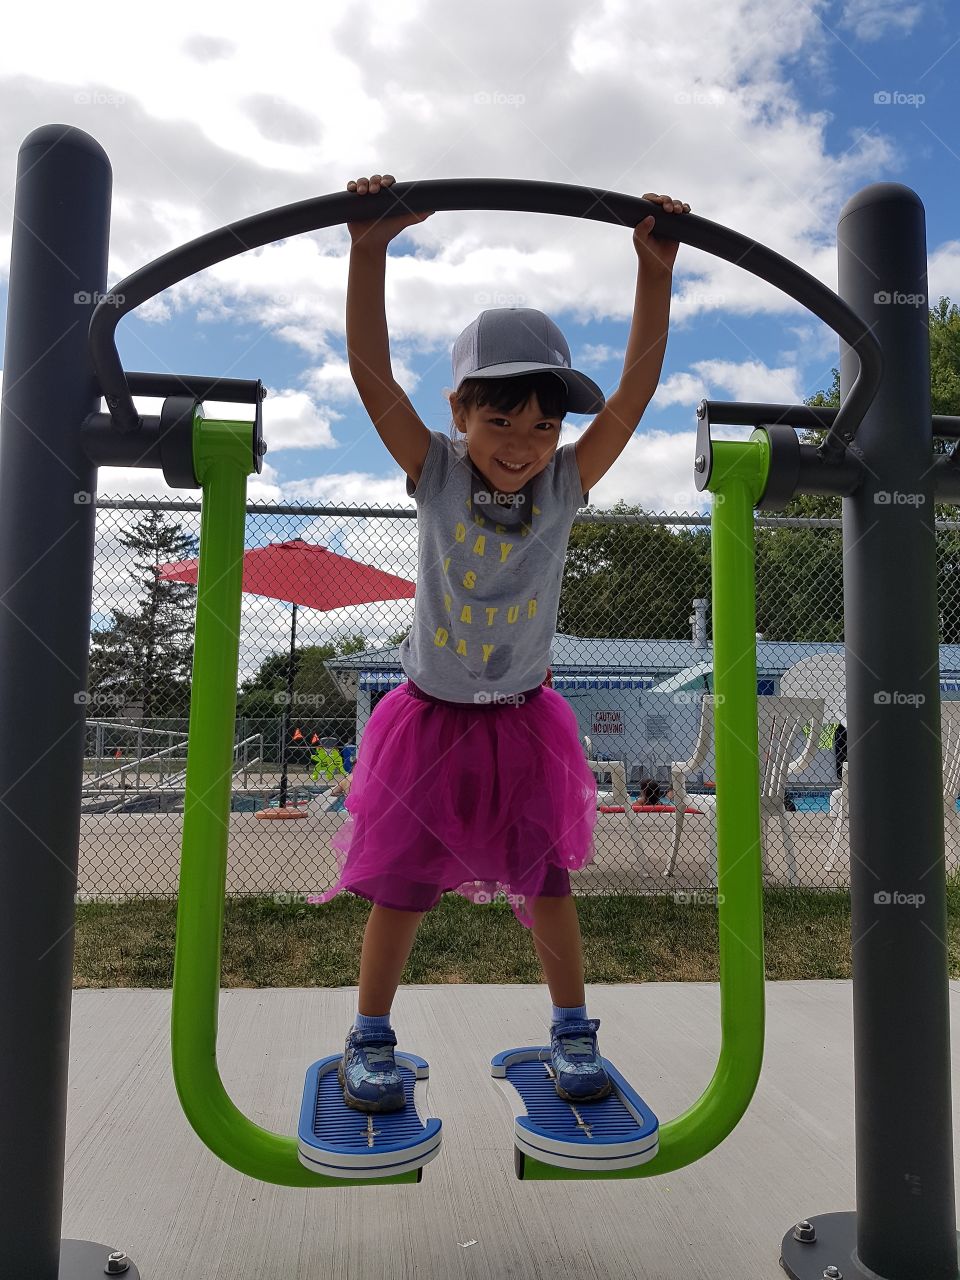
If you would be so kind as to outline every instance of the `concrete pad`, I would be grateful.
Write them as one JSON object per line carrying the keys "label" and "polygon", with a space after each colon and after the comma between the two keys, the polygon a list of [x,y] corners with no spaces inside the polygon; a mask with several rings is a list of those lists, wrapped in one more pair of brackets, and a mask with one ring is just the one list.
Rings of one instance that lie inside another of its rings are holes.
{"label": "concrete pad", "polygon": [[[74,991],[63,1234],[125,1249],[146,1280],[281,1280],[519,1278],[523,1280],[624,1277],[646,1280],[783,1280],[778,1261],[781,1236],[804,1216],[855,1208],[851,981],[768,983],[766,1053],[758,1089],[744,1119],[724,1144],[684,1171],[628,1182],[522,1183],[513,1176],[512,1118],[489,1075],[489,1060],[498,1050],[546,1040],[551,1002],[543,984],[402,986],[391,1013],[400,1044],[430,1062],[430,1110],[443,1119],[444,1145],[417,1186],[302,1190],[259,1183],[222,1164],[196,1137],[179,1108],[169,1062],[170,991],[136,989]],[[269,1129],[294,1135],[306,1067],[320,1057],[340,1050],[356,1009],[356,987],[330,989],[228,990],[221,993],[218,1061],[226,1089],[245,1115]],[[719,987],[711,983],[588,985],[588,1014],[600,1018],[600,1051],[623,1071],[664,1123],[686,1109],[708,1085],[719,1051]],[[960,982],[950,982],[954,1081],[960,1083]]]}

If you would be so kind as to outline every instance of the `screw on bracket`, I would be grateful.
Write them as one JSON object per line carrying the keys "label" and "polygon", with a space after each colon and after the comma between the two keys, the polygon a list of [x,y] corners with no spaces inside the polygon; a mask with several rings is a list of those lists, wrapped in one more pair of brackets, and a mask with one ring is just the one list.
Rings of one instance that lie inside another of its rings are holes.
{"label": "screw on bracket", "polygon": [[802,1242],[814,1242],[816,1239],[816,1233],[815,1228],[809,1220],[802,1220],[796,1224],[793,1234],[795,1240]]}
{"label": "screw on bracket", "polygon": [[822,1273],[823,1280],[843,1280],[842,1273],[838,1267],[832,1264],[828,1264],[824,1269]]}
{"label": "screw on bracket", "polygon": [[702,472],[705,467],[706,460],[704,454],[698,454],[695,460],[695,470],[698,472]]}
{"label": "screw on bracket", "polygon": [[105,1274],[120,1274],[128,1270],[130,1264],[126,1254],[122,1251],[115,1251],[108,1254],[107,1264],[104,1269]]}

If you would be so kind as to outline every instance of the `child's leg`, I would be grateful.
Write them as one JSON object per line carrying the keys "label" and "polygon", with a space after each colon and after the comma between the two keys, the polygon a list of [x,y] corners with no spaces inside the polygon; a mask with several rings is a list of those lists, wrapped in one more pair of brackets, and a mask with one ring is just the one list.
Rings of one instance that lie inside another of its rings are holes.
{"label": "child's leg", "polygon": [[364,935],[360,968],[358,1012],[369,1017],[386,1016],[389,1012],[420,921],[425,912],[396,910],[373,904]]}
{"label": "child's leg", "polygon": [[559,897],[539,896],[530,902],[530,913],[534,923],[532,931],[534,942],[554,1006],[573,1008],[585,1005],[581,936],[574,897],[568,895]]}

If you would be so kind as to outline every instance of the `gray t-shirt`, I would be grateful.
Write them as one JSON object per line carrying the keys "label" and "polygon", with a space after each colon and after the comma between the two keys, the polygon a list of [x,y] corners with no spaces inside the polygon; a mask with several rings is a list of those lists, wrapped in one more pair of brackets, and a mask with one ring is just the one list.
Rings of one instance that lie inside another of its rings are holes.
{"label": "gray t-shirt", "polygon": [[415,498],[418,510],[418,571],[413,624],[398,653],[404,673],[429,694],[448,701],[473,704],[532,689],[544,680],[556,627],[562,574],[570,530],[577,510],[589,500],[582,492],[573,443],[559,447],[548,465],[513,496],[491,489],[467,455],[465,440],[454,441],[441,432],[433,431],[418,484],[407,477],[407,495]]}

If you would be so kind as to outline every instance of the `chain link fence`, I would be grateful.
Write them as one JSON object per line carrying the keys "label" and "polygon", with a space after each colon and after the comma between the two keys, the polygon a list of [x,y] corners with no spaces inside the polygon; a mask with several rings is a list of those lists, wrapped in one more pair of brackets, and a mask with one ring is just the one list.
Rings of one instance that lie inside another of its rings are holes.
{"label": "chain link fence", "polygon": [[[679,513],[641,514],[619,507],[609,512],[583,511],[572,526],[549,678],[576,713],[583,747],[599,786],[595,858],[571,879],[576,894],[657,892],[713,899],[716,883],[716,824],[709,516]],[[417,544],[416,509],[260,504],[247,507],[246,548],[300,542],[328,549],[312,574],[349,579],[357,564],[409,581],[411,596],[319,609],[304,605],[319,584],[302,580],[281,584],[283,599],[248,593],[243,598],[226,893],[308,901],[335,879],[330,837],[344,820],[350,773],[367,719],[380,697],[404,680],[397,649],[412,623]],[[200,508],[196,501],[98,498],[90,665],[86,688],[76,690],[86,718],[77,900],[176,897],[182,829],[196,589],[188,579],[198,551]],[[826,888],[849,885],[841,529],[839,517],[756,517],[757,659],[765,884]],[[960,522],[937,522],[940,611],[941,697],[946,707],[960,697]],[[948,870],[957,866],[957,796],[944,784]],[[282,801],[303,816],[285,821],[264,820]],[[904,759],[902,803],[910,806],[912,763]],[[956,762],[944,759],[944,778],[957,777]],[[911,694],[892,689],[892,702]]]}

